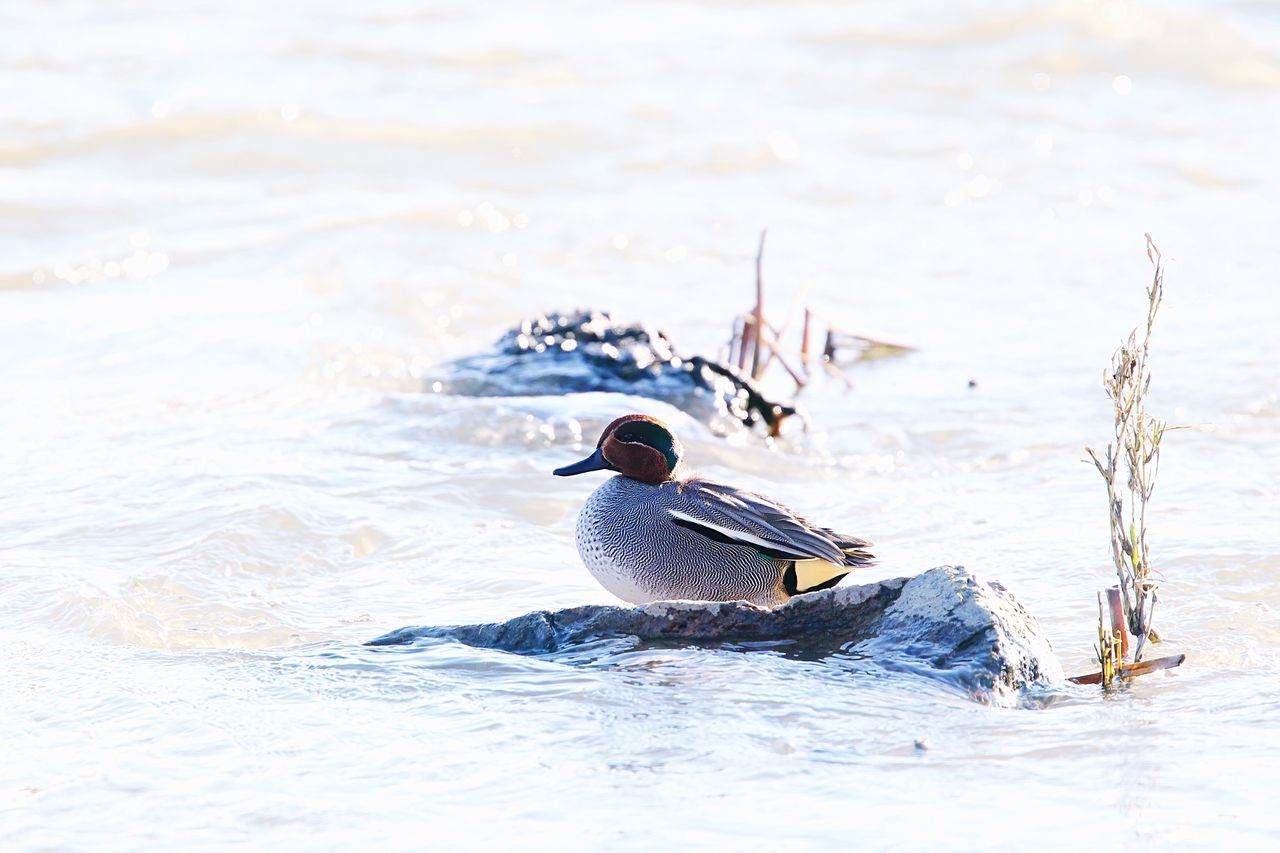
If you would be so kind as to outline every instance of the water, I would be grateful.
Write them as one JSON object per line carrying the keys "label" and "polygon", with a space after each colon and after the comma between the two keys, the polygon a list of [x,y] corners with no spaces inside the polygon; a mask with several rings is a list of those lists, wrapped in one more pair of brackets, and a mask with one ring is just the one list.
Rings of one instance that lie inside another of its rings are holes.
{"label": "water", "polygon": [[[257,846],[406,848],[504,842],[568,848],[899,846],[1271,846],[1280,830],[1270,796],[1279,779],[1280,608],[1280,392],[1274,225],[1280,191],[1280,16],[1270,4],[1069,2],[936,3],[430,4],[43,3],[12,0],[0,14],[0,357],[8,369],[0,422],[0,732],[0,846],[10,849]],[[1113,348],[1144,313],[1145,230],[1174,258],[1156,334],[1151,408],[1188,428],[1168,435],[1151,524],[1155,559],[1167,578],[1156,622],[1189,664],[1108,698],[1080,687],[1040,709],[992,709],[928,684],[854,677],[837,662],[801,662],[768,652],[606,647],[548,661],[447,645],[390,654],[358,643],[401,625],[499,619],[536,609],[610,600],[580,565],[572,540],[573,516],[595,481],[551,479],[612,416],[637,408],[670,418],[703,473],[761,490],[877,542],[878,578],[955,562],[1007,585],[1044,624],[1070,673],[1090,669],[1095,590],[1110,584],[1103,490],[1081,447],[1106,444],[1110,412],[1097,380]],[[780,309],[799,294],[845,324],[913,342],[919,354],[852,369],[853,392],[830,380],[805,391],[816,429],[771,446],[743,435],[725,439],[657,403],[608,397],[466,400],[421,392],[432,364],[481,348],[522,315],[586,305],[664,327],[682,350],[713,352],[750,299],[756,237],[768,226],[768,300]]]}

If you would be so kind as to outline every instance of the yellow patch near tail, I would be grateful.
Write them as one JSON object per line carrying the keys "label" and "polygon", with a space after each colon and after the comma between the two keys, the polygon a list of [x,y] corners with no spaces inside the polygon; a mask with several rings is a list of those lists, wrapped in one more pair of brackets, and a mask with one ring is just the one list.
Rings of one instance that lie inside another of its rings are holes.
{"label": "yellow patch near tail", "polygon": [[804,592],[828,582],[833,578],[849,573],[851,570],[849,566],[837,565],[821,560],[799,560],[794,563],[796,577],[796,588],[798,592]]}

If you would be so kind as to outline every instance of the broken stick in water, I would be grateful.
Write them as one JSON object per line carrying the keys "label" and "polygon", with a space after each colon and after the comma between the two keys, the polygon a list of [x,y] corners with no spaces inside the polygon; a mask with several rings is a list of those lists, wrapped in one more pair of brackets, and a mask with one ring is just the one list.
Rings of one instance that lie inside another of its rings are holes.
{"label": "broken stick in water", "polygon": [[[1113,675],[1113,681],[1117,679],[1126,679],[1180,666],[1186,659],[1186,654],[1179,654],[1123,666]],[[1077,684],[1107,684],[1103,680],[1104,674],[1099,672],[1068,678],[1070,682]]]}

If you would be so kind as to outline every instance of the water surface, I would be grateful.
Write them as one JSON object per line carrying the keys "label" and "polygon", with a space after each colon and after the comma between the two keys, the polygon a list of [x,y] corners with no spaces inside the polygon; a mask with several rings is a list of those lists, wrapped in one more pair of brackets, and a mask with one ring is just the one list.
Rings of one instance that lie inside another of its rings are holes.
{"label": "water surface", "polygon": [[[13,3],[0,14],[0,358],[6,366],[0,440],[0,842],[7,849],[264,846],[413,848],[513,841],[552,847],[943,845],[1269,846],[1280,829],[1271,801],[1280,773],[1274,730],[1280,694],[1280,394],[1275,225],[1280,187],[1280,18],[1270,4],[1181,2],[463,4],[459,3]],[[1095,591],[1111,583],[1102,481],[1081,459],[1111,433],[1099,376],[1117,342],[1144,316],[1146,230],[1174,257],[1154,343],[1151,408],[1187,428],[1168,435],[1151,522],[1154,558],[1167,579],[1155,620],[1189,665],[1110,697],[1079,688],[1038,710],[986,708],[939,687],[766,652],[603,646],[566,659],[523,658],[446,644],[395,654],[358,645],[400,625],[484,620],[609,599],[580,565],[571,535],[576,510],[596,481],[551,479],[613,416],[638,408],[670,419],[703,474],[766,491],[821,520],[876,540],[882,578],[955,562],[1007,585],[1042,622],[1071,673],[1091,668]],[[714,354],[751,298],[755,242],[766,225],[770,308],[803,299],[843,324],[917,344],[915,356],[851,368],[852,392],[829,380],[805,390],[815,429],[770,445],[746,434],[724,438],[659,403],[607,396],[467,401],[423,390],[433,364],[481,348],[523,315],[563,306],[600,307],[665,328],[682,349]]]}

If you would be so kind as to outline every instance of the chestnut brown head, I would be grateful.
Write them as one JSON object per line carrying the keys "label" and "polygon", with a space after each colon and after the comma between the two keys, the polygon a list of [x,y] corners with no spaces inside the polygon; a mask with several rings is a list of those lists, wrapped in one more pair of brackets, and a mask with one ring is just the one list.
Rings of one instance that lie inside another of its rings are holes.
{"label": "chestnut brown head", "polygon": [[609,470],[618,472],[629,478],[656,485],[670,480],[682,457],[683,448],[669,428],[657,419],[642,414],[633,414],[620,417],[607,426],[601,435],[595,452],[584,460],[555,470],[556,476],[569,476],[596,470]]}

